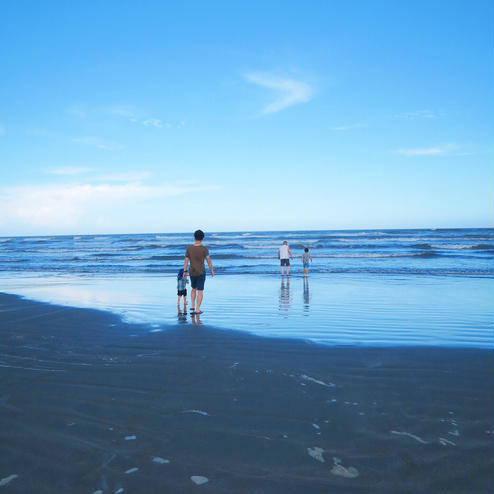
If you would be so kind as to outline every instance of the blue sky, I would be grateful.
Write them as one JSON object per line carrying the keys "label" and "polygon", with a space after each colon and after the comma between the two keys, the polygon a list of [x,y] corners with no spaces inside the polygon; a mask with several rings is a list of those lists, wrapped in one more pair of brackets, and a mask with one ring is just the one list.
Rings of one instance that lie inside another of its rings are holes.
{"label": "blue sky", "polygon": [[491,1],[314,1],[184,2],[142,1],[47,2],[12,0],[0,3],[1,76],[0,81],[0,235],[192,231],[199,226],[207,231],[254,230],[391,228],[493,226],[494,170],[492,166],[493,136],[493,6]]}

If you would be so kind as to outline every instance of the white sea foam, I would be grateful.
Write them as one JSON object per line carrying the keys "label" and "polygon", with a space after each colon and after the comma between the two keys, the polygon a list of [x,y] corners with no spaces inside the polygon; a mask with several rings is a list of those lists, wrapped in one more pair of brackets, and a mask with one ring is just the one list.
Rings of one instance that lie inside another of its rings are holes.
{"label": "white sea foam", "polygon": [[331,472],[332,474],[346,478],[355,478],[359,476],[359,472],[356,468],[351,466],[349,467],[344,467],[341,465],[341,461],[338,457],[333,457],[334,466],[332,467]]}
{"label": "white sea foam", "polygon": [[17,474],[13,474],[1,479],[0,480],[0,486],[5,486],[7,485],[18,477],[18,475]]}
{"label": "white sea foam", "polygon": [[405,436],[409,437],[423,444],[427,444],[427,441],[424,440],[418,436],[415,435],[408,432],[404,432],[392,430],[390,434]]}
{"label": "white sea foam", "polygon": [[185,410],[181,412],[184,413],[192,413],[201,415],[206,416],[210,415],[206,412],[201,410],[194,409],[190,409],[192,410]]}
{"label": "white sea foam", "polygon": [[167,464],[171,462],[167,459],[164,459],[160,457],[153,457],[152,460],[154,463],[161,464]]}
{"label": "white sea foam", "polygon": [[320,385],[328,387],[335,387],[335,384],[331,383],[326,383],[320,380],[318,380],[307,375],[301,375],[301,378],[307,381],[313,382]]}
{"label": "white sea foam", "polygon": [[455,446],[457,445],[453,442],[447,439],[440,437],[439,439],[439,443],[444,446],[448,446],[447,445],[451,446]]}
{"label": "white sea foam", "polygon": [[207,477],[194,475],[190,477],[191,481],[197,485],[202,485],[208,482],[209,480]]}
{"label": "white sea foam", "polygon": [[310,448],[306,448],[309,455],[318,461],[324,463],[325,461],[323,457],[323,453],[324,451],[322,448],[318,447],[314,447]]}

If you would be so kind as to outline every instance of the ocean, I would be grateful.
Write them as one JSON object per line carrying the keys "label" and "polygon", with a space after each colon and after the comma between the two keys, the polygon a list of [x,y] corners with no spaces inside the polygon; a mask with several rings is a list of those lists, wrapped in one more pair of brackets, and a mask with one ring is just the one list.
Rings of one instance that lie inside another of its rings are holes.
{"label": "ocean", "polygon": [[[494,229],[407,229],[399,230],[222,232],[206,233],[205,245],[209,248],[216,275],[207,281],[201,322],[206,325],[270,336],[302,338],[325,344],[348,345],[418,345],[492,347],[494,343],[493,319]],[[186,247],[193,242],[191,233],[14,237],[0,237],[0,291],[47,302],[108,310],[118,313],[125,319],[150,325],[153,331],[165,330],[168,325],[184,324],[184,319],[177,319],[175,275],[182,265]],[[277,250],[286,239],[294,256],[290,278],[281,278]],[[313,260],[308,281],[302,277],[301,256],[305,247],[309,248]]]}

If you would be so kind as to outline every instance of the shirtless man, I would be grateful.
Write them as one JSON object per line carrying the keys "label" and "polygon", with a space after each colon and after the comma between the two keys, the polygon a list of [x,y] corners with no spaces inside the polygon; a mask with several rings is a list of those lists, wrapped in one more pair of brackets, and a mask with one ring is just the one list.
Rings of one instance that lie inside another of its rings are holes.
{"label": "shirtless man", "polygon": [[212,277],[214,277],[214,272],[208,249],[201,244],[204,238],[204,232],[200,230],[195,230],[194,235],[195,243],[187,248],[184,264],[184,275],[187,270],[188,263],[190,262],[189,272],[191,287],[191,314],[201,314],[202,312],[200,308],[202,302],[205,279],[206,275],[205,273],[204,260],[206,260]]}
{"label": "shirtless man", "polygon": [[293,257],[288,245],[287,241],[284,241],[282,246],[279,248],[278,253],[278,258],[280,259],[281,265],[281,275],[285,275],[284,274],[285,265],[287,268],[287,276],[289,275],[290,271],[290,262],[289,258],[293,259]]}

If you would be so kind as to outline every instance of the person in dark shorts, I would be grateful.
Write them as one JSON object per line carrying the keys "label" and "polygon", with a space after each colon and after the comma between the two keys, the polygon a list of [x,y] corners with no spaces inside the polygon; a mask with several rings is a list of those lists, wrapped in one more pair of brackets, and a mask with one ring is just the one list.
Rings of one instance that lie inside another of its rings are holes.
{"label": "person in dark shorts", "polygon": [[287,270],[287,275],[291,274],[290,273],[290,258],[293,259],[293,256],[288,246],[288,245],[287,241],[284,241],[282,246],[279,248],[278,253],[278,258],[280,259],[281,267],[281,275],[284,275],[285,265]]}
{"label": "person in dark shorts", "polygon": [[201,230],[195,230],[194,235],[195,243],[187,248],[185,256],[184,267],[184,272],[186,271],[189,263],[190,263],[189,271],[191,287],[191,314],[201,314],[202,312],[200,308],[203,298],[204,285],[206,275],[205,273],[204,260],[206,260],[212,277],[214,277],[214,272],[208,249],[201,244],[204,238],[204,232]]}
{"label": "person in dark shorts", "polygon": [[177,297],[178,295],[177,303],[177,308],[180,313],[180,306],[181,298],[183,295],[183,312],[186,313],[187,299],[187,291],[186,286],[189,282],[187,278],[187,271],[180,269],[177,275]]}

